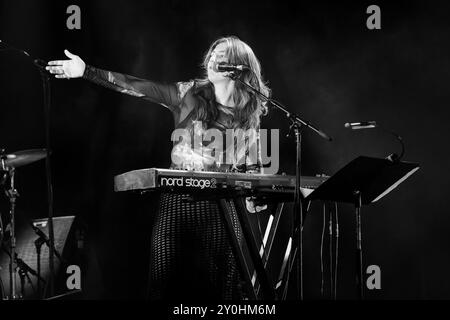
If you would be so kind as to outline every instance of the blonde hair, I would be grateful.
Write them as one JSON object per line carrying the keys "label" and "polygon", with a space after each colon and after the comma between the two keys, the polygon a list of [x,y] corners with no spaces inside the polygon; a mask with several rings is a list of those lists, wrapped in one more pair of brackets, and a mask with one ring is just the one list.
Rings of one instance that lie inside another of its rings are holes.
{"label": "blonde hair", "polygon": [[[205,71],[205,79],[199,80],[197,86],[197,93],[205,89],[213,90],[213,86],[206,77],[207,68],[212,52],[216,46],[222,43],[226,43],[225,56],[229,64],[244,65],[248,66],[250,70],[247,72],[243,72],[240,79],[261,92],[266,96],[270,96],[270,90],[264,82],[261,73],[261,68],[260,63],[253,51],[245,42],[234,36],[220,38],[213,42],[204,57],[202,66]],[[267,109],[266,102],[252,92],[239,82],[236,82],[233,100],[235,102],[234,117],[235,127],[247,128],[256,128],[260,126],[260,116],[267,114]],[[203,103],[215,96],[210,92],[203,95],[197,106],[197,118],[200,120],[210,120],[217,116],[217,110],[213,103]]]}

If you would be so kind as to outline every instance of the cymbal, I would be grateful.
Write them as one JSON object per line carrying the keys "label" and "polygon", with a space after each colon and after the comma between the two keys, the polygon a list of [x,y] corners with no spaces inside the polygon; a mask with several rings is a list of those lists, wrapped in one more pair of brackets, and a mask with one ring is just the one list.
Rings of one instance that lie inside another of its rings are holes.
{"label": "cymbal", "polygon": [[47,153],[46,149],[30,149],[28,150],[24,150],[13,153],[4,155],[3,159],[5,160],[5,166],[11,168],[15,168],[23,166],[37,161],[42,159],[46,157]]}

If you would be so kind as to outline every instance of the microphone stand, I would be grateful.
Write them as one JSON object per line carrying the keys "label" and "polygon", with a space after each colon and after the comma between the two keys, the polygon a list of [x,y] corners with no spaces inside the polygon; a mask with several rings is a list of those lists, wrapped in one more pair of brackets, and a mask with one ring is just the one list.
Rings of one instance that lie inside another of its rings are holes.
{"label": "microphone stand", "polygon": [[19,270],[19,275],[21,279],[21,287],[22,299],[24,296],[24,285],[25,277],[27,277],[29,283],[34,291],[34,288],[31,280],[28,273],[30,273],[36,277],[37,279],[38,286],[39,286],[41,281],[45,283],[45,280],[21,259],[18,256],[16,252],[15,255],[15,260]]}
{"label": "microphone stand", "polygon": [[[34,292],[35,293],[34,287],[31,279],[29,276],[28,271],[20,266],[18,266],[18,273],[20,278],[21,288],[21,296],[20,294],[19,298],[22,299],[25,297],[25,278],[26,276],[27,280]],[[39,285],[39,280],[38,283]]]}
{"label": "microphone stand", "polygon": [[61,263],[66,263],[65,259],[62,258],[62,257],[54,245],[52,246],[46,234],[40,229],[36,226],[35,226],[31,223],[32,228],[39,237],[35,242],[36,247],[39,243],[41,247],[44,242],[47,246],[48,246],[49,250],[53,250],[54,254],[59,259]]}
{"label": "microphone stand", "polygon": [[20,300],[21,298],[22,300],[25,295],[24,293],[25,279],[26,271],[23,269],[19,267],[18,268],[18,273],[20,278],[21,290],[21,295],[19,295]]}
{"label": "microphone stand", "polygon": [[[296,146],[296,180],[294,198],[294,207],[293,240],[297,242],[298,251],[297,266],[297,279],[298,283],[297,287],[299,300],[303,300],[303,216],[302,199],[300,191],[301,181],[301,128],[304,126],[310,129],[326,140],[330,141],[333,139],[319,129],[303,119],[298,115],[287,110],[282,104],[275,100],[268,97],[255,88],[240,79],[240,73],[231,72],[227,76],[233,80],[238,82],[265,101],[271,106],[283,112],[291,123],[289,130],[290,132],[294,131]],[[288,267],[288,278],[291,271]],[[295,235],[299,236],[296,239]]]}
{"label": "microphone stand", "polygon": [[401,152],[399,157],[396,153],[393,153],[391,154],[386,158],[392,162],[398,163],[404,155],[405,151],[405,146],[402,137],[396,133],[392,131],[386,129],[382,127],[378,126],[379,129],[388,133],[394,136],[401,145]]}
{"label": "microphone stand", "polygon": [[[361,217],[361,212],[362,202],[361,198],[362,196],[360,190],[355,193],[356,231],[357,248],[356,251],[356,265],[357,275],[356,279],[357,285],[357,296],[361,301],[364,296],[364,289],[362,281],[363,277],[363,269],[362,246]],[[375,121],[368,121],[371,123],[370,126],[354,128],[350,128],[353,130],[363,130],[368,129],[377,128],[394,136],[398,140],[401,145],[401,153],[399,157],[395,152],[387,156],[386,159],[393,163],[399,163],[405,152],[405,146],[402,137],[396,133],[390,130],[384,128],[377,125]],[[346,123],[345,127],[348,127]]]}
{"label": "microphone stand", "polygon": [[[37,267],[39,277],[41,274],[41,267],[40,263],[41,259],[41,248],[44,243],[46,244],[50,251],[53,251],[56,256],[60,261],[63,264],[67,263],[66,262],[59,253],[55,246],[52,247],[48,237],[47,236],[43,231],[36,226],[31,223],[30,225],[34,231],[38,236],[38,237],[34,242],[36,248],[37,258]],[[38,295],[40,298],[41,292],[40,283],[38,282]]]}
{"label": "microphone stand", "polygon": [[[40,236],[39,238],[35,240],[35,244],[37,256],[37,272],[39,278],[41,275],[41,264],[40,260],[41,256],[41,248],[44,242]],[[41,288],[40,281],[38,281],[37,286],[37,294],[39,300],[41,297]]]}
{"label": "microphone stand", "polygon": [[353,128],[352,124],[346,123],[344,127],[349,128],[352,130],[362,130],[371,129],[376,128],[374,129],[379,129],[384,132],[388,133],[394,136],[400,144],[401,146],[401,152],[399,157],[396,153],[389,154],[391,155],[385,158],[394,163],[398,163],[404,155],[405,151],[405,145],[401,136],[396,133],[381,126],[376,123],[376,121],[369,121],[365,122],[369,125],[354,127]]}
{"label": "microphone stand", "polygon": [[[40,73],[43,87],[44,113],[45,129],[46,153],[46,174],[47,180],[48,214],[48,222],[50,247],[54,247],[53,213],[53,190],[51,178],[51,165],[50,156],[51,152],[50,145],[50,120],[51,98],[50,76],[46,70],[45,71],[46,62],[40,59],[34,59],[29,53],[24,50],[16,48],[0,40],[0,44],[3,44],[7,47],[4,49],[0,49],[0,51],[16,51],[28,57],[38,69]],[[53,250],[49,250],[49,268],[50,274],[49,278],[50,288],[50,296],[53,296],[54,292],[54,261]]]}

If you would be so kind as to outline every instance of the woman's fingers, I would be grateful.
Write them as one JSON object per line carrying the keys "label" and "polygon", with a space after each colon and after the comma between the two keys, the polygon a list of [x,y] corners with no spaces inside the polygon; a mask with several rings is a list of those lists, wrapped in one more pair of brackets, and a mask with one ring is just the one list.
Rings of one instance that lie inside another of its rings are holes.
{"label": "woman's fingers", "polygon": [[51,72],[49,73],[56,74],[63,74],[64,72],[63,68],[61,67],[63,66],[55,66],[57,67],[53,66],[51,67],[47,66],[46,69],[47,70]]}
{"label": "woman's fingers", "polygon": [[46,70],[51,71],[49,72],[56,71],[62,68],[61,66],[56,66],[58,67],[52,66],[53,67],[47,66],[46,65]]}
{"label": "woman's fingers", "polygon": [[71,59],[75,58],[77,56],[71,53],[66,49],[65,48],[64,52],[67,57]]}
{"label": "woman's fingers", "polygon": [[246,200],[246,204],[247,210],[251,213],[258,213],[267,209],[267,205],[266,204],[262,204],[256,205],[255,200],[257,199],[253,197],[247,197]]}
{"label": "woman's fingers", "polygon": [[48,64],[49,65],[63,65],[64,61],[65,62],[69,60],[57,60],[53,61],[49,61]]}
{"label": "woman's fingers", "polygon": [[263,211],[267,209],[267,205],[262,205],[264,206],[255,206],[256,213],[257,212],[259,212]]}

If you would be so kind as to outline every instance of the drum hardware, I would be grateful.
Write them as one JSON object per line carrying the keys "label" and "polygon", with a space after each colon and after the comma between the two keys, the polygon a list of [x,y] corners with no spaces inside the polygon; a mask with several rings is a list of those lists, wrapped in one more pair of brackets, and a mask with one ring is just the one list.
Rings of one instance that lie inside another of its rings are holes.
{"label": "drum hardware", "polygon": [[[19,193],[15,186],[15,180],[16,168],[29,164],[42,159],[46,157],[47,153],[46,149],[34,149],[21,151],[10,154],[5,154],[5,149],[0,149],[0,160],[1,184],[6,188],[5,193],[10,203],[10,221],[9,225],[10,237],[10,244],[8,253],[10,260],[9,268],[10,282],[10,293],[8,299],[13,300],[20,299],[22,295],[18,295],[16,291],[16,279],[15,274],[17,270],[21,278],[22,288],[24,287],[25,276],[30,281],[28,274],[29,272],[37,276],[39,275],[21,260],[17,255],[16,250],[15,219],[16,203]],[[10,184],[7,186],[8,179]]]}

